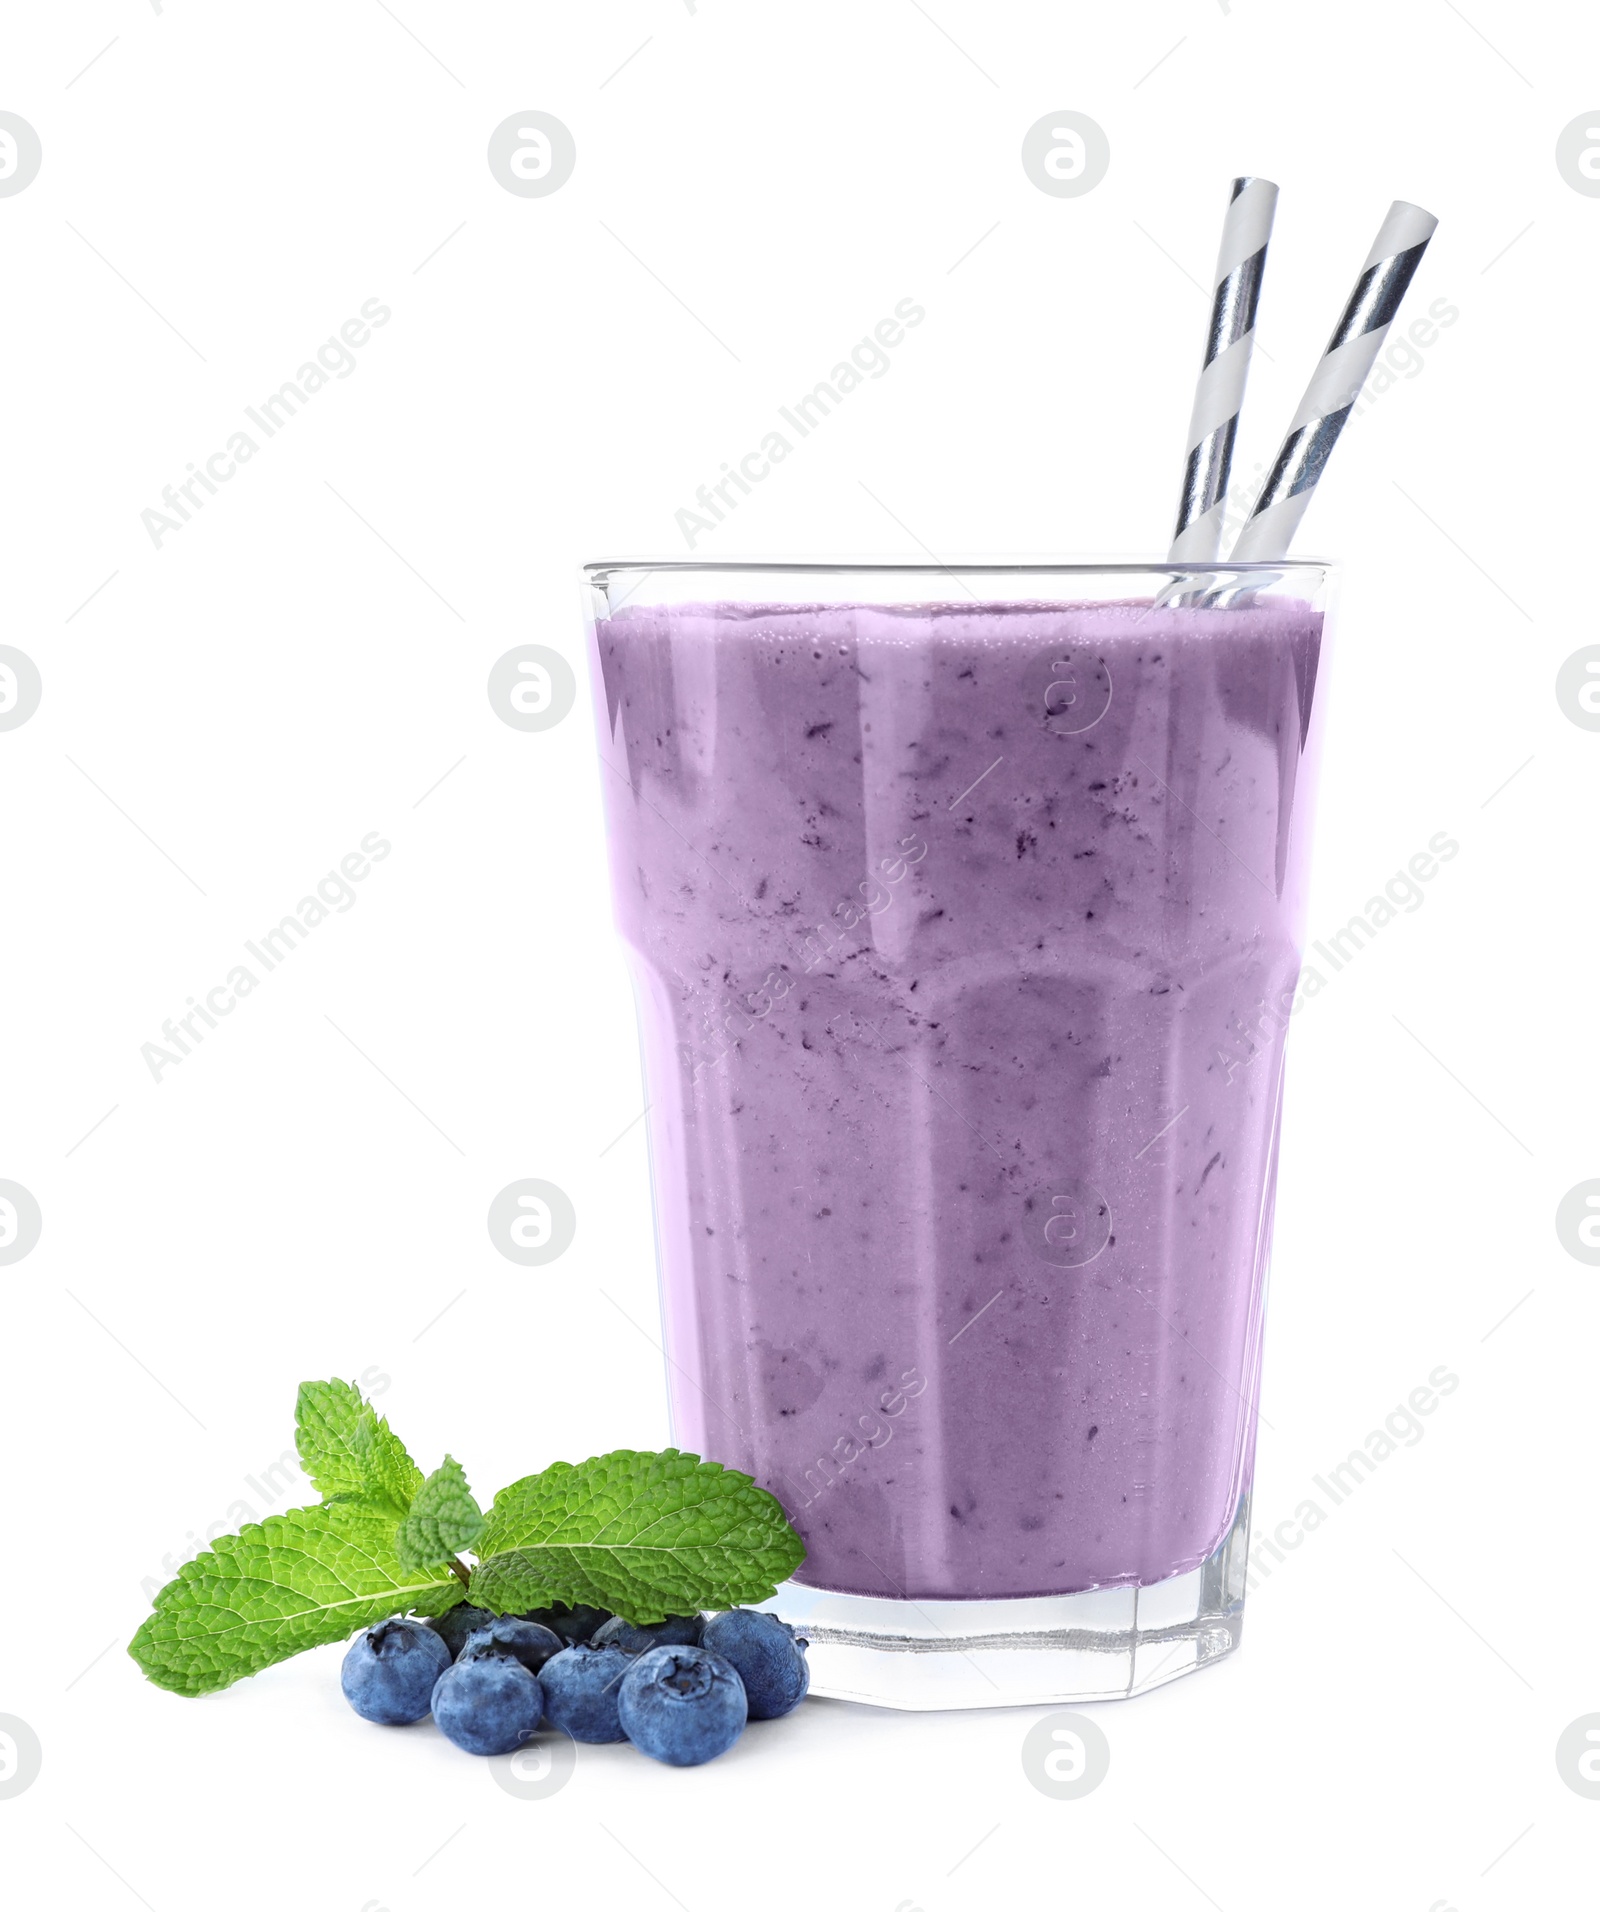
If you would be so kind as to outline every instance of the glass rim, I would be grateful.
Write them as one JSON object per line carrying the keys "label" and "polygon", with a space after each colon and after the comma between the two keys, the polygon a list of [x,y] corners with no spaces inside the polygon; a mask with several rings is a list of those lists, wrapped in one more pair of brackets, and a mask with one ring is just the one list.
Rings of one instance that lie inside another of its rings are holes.
{"label": "glass rim", "polygon": [[747,559],[709,560],[686,558],[597,560],[582,565],[582,576],[597,584],[612,576],[659,572],[833,576],[861,574],[926,577],[968,575],[999,576],[1203,576],[1232,577],[1338,571],[1338,559],[1290,557],[1276,560],[1226,560],[1190,561],[1109,559],[1102,561],[1017,560],[923,561]]}

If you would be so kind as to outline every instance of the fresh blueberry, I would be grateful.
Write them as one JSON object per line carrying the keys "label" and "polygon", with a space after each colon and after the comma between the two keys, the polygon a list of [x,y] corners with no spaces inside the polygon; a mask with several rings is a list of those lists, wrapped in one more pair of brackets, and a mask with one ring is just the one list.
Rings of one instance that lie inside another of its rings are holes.
{"label": "fresh blueberry", "polygon": [[728,1661],[702,1647],[656,1647],[633,1660],[620,1688],[619,1717],[628,1738],[643,1752],[663,1762],[680,1766],[700,1765],[725,1751],[739,1738],[747,1719],[747,1699],[738,1675]]}
{"label": "fresh blueberry", "polygon": [[548,1721],[581,1743],[599,1744],[620,1741],[626,1737],[618,1717],[618,1693],[624,1675],[637,1661],[619,1649],[580,1643],[551,1658],[540,1672]]}
{"label": "fresh blueberry", "polygon": [[631,1654],[642,1653],[658,1645],[700,1645],[703,1623],[699,1615],[687,1616],[669,1616],[661,1622],[637,1626],[616,1615],[593,1634],[593,1643],[598,1646],[613,1646]]}
{"label": "fresh blueberry", "polygon": [[517,1617],[549,1627],[569,1645],[589,1641],[599,1627],[613,1616],[606,1610],[583,1605],[571,1606],[558,1603],[546,1608],[531,1610]]}
{"label": "fresh blueberry", "polygon": [[436,1723],[447,1738],[466,1752],[487,1756],[512,1752],[529,1741],[536,1733],[545,1707],[540,1681],[516,1659],[491,1653],[477,1658],[461,1658],[439,1676],[432,1694],[432,1711]]}
{"label": "fresh blueberry", "polygon": [[502,1616],[475,1630],[468,1635],[457,1656],[458,1663],[494,1655],[514,1659],[536,1675],[549,1659],[564,1650],[564,1641],[546,1626],[511,1616]]}
{"label": "fresh blueberry", "polygon": [[741,1608],[715,1615],[704,1624],[702,1644],[734,1667],[745,1688],[751,1720],[775,1719],[790,1713],[808,1693],[811,1672],[805,1653],[807,1642],[774,1614]]}
{"label": "fresh blueberry", "polygon": [[450,1663],[449,1649],[436,1632],[421,1622],[396,1617],[357,1636],[346,1653],[341,1670],[341,1684],[345,1697],[361,1717],[380,1724],[409,1724],[426,1716],[435,1683]]}
{"label": "fresh blueberry", "polygon": [[452,1660],[456,1658],[470,1633],[491,1623],[497,1616],[488,1610],[463,1602],[433,1619],[430,1626],[444,1640]]}

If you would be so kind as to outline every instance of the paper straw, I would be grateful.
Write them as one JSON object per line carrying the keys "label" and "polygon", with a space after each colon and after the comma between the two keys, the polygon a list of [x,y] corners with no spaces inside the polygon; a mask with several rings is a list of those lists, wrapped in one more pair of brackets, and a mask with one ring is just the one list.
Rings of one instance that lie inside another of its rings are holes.
{"label": "paper straw", "polygon": [[1231,551],[1230,561],[1270,561],[1285,556],[1333,447],[1364,384],[1438,221],[1432,214],[1405,202],[1395,202],[1381,227],[1345,309],[1300,404],[1252,514]]}
{"label": "paper straw", "polygon": [[1172,561],[1202,563],[1216,559],[1221,546],[1222,524],[1238,422],[1250,360],[1260,288],[1278,193],[1277,185],[1265,179],[1244,177],[1233,180],[1214,278],[1214,292],[1203,363],[1197,386],[1186,446],[1186,463],[1171,557]]}

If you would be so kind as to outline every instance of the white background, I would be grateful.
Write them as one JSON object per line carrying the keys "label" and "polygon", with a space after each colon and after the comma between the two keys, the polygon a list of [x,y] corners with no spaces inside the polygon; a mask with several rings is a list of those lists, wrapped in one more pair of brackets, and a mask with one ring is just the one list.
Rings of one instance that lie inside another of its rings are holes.
{"label": "white background", "polygon": [[[1557,1734],[1600,1706],[1592,1463],[1598,1272],[1562,1250],[1555,1205],[1600,1168],[1593,1107],[1593,814],[1600,742],[1557,707],[1556,668],[1597,634],[1590,574],[1599,206],[1557,173],[1556,136],[1595,103],[1598,29],[1573,10],[1495,0],[1085,7],[914,0],[637,0],[601,7],[95,1],[10,12],[0,102],[40,132],[43,170],[0,208],[5,624],[45,684],[37,715],[0,739],[7,903],[1,1171],[39,1199],[41,1243],[0,1273],[7,1535],[0,1706],[39,1734],[43,1773],[0,1812],[16,1892],[89,1907],[419,1909],[496,1903],[945,1909],[1083,1903],[1240,1912],[1361,1904],[1422,1912],[1580,1904],[1600,1816],[1556,1771]],[[1165,546],[1226,181],[1244,171],[1282,184],[1241,468],[1268,457],[1391,197],[1441,216],[1407,316],[1445,298],[1460,317],[1346,434],[1301,541],[1346,561],[1311,927],[1336,929],[1441,829],[1461,853],[1296,1022],[1267,1356],[1257,1524],[1274,1522],[1442,1362],[1459,1391],[1252,1595],[1243,1651],[1212,1672],[1095,1716],[1112,1743],[1110,1777],[1073,1804],[1034,1791],[1018,1751],[1039,1710],[913,1716],[818,1701],[691,1773],[592,1748],[553,1799],[518,1801],[432,1731],[368,1728],[340,1700],[334,1647],[197,1702],[149,1688],[122,1650],[159,1582],[287,1447],[301,1377],[387,1376],[380,1402],[426,1468],[450,1447],[483,1493],[553,1459],[666,1440],[632,1002],[611,931],[588,703],[541,736],[499,722],[484,691],[493,660],[532,639],[583,665],[575,570],[598,555],[685,554],[673,515],[906,296],[928,312],[891,361],[699,548],[702,555],[1148,554]],[[157,1084],[139,1052],[373,829],[394,845],[357,896]],[[139,519],[371,297],[394,315],[329,386],[159,550]],[[529,1174],[571,1193],[577,1243],[547,1271],[514,1268],[487,1237],[490,1197]],[[532,107],[572,128],[578,168],[550,198],[512,196],[485,164],[490,130]],[[1046,197],[1019,164],[1026,128],[1069,107],[1106,129],[1110,174],[1084,198]]]}

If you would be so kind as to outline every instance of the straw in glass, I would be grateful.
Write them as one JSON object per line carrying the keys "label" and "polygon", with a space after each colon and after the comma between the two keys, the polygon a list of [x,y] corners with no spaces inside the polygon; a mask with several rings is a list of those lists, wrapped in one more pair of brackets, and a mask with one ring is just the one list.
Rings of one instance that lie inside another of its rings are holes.
{"label": "straw in glass", "polygon": [[1229,561],[1270,561],[1285,556],[1332,450],[1367,377],[1438,222],[1434,216],[1408,202],[1395,202],[1379,231],[1341,317],[1295,415],[1252,514],[1235,542]]}
{"label": "straw in glass", "polygon": [[1219,251],[1203,365],[1198,380],[1188,436],[1185,469],[1171,559],[1182,564],[1214,561],[1220,551],[1225,505],[1239,417],[1249,367],[1259,295],[1278,192],[1272,181],[1247,176],[1233,180]]}

